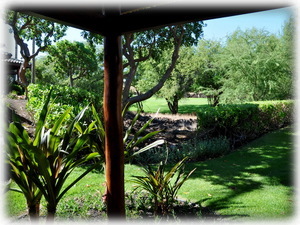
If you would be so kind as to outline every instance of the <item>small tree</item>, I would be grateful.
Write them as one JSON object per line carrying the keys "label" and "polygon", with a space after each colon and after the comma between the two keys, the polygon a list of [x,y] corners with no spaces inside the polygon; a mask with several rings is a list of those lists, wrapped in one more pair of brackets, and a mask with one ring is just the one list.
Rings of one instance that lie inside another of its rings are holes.
{"label": "small tree", "polygon": [[222,92],[221,89],[222,85],[221,81],[224,76],[224,72],[219,62],[219,58],[222,51],[221,43],[217,41],[204,40],[200,40],[195,54],[195,61],[197,62],[198,66],[193,86],[193,89],[198,92],[200,91],[207,96],[208,102],[210,105],[215,106],[219,104],[219,99]]}
{"label": "small tree", "polygon": [[56,73],[63,77],[69,77],[69,86],[72,87],[74,86],[74,81],[84,77],[87,77],[98,69],[97,59],[95,53],[91,47],[80,42],[74,41],[76,42],[71,42],[67,40],[64,40],[59,42],[54,45],[47,48],[47,51],[49,54],[47,58],[46,64],[53,63],[54,69]]}
{"label": "small tree", "polygon": [[228,102],[258,101],[261,100],[276,100],[288,98],[291,96],[292,83],[291,58],[285,57],[290,48],[288,45],[284,46],[278,36],[271,34],[264,30],[251,29],[244,31],[238,30],[229,36],[221,58],[220,63],[226,72],[226,79],[223,80],[223,88],[222,100]]}
{"label": "small tree", "polygon": [[[172,114],[178,113],[178,102],[191,88],[198,65],[194,57],[194,51],[192,47],[183,47],[181,50],[181,54],[173,71],[171,75],[165,83],[163,87],[158,91],[156,95],[166,99],[168,106]],[[171,55],[170,54],[170,50],[165,50],[162,55],[159,61],[153,60],[149,60],[146,62],[142,63],[138,71],[138,74],[142,74],[137,83],[137,88],[142,92],[146,91],[148,87],[157,83],[160,78],[160,74],[162,74],[166,69],[168,65]]]}
{"label": "small tree", "polygon": [[[45,50],[47,46],[48,46],[60,39],[64,36],[67,29],[67,26],[57,24],[46,20],[23,14],[19,12],[11,11],[7,11],[6,16],[6,22],[10,27],[10,32],[13,33],[15,41],[20,48],[20,53],[23,59],[23,63],[22,63],[18,72],[18,76],[21,84],[24,88],[26,93],[26,97],[28,97],[27,87],[29,84],[25,75],[26,70],[31,60],[37,56],[41,52]],[[27,43],[24,42],[35,39],[35,42],[38,47],[35,52],[30,53]]]}

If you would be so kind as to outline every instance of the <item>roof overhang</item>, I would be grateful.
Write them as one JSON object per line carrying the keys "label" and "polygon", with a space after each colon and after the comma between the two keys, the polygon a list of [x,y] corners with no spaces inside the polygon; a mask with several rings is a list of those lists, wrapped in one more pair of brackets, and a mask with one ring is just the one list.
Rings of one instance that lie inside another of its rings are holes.
{"label": "roof overhang", "polygon": [[[196,5],[194,8],[189,5],[185,5],[182,3],[173,3],[156,6],[146,6],[142,5],[138,6],[109,7],[101,5],[92,7],[62,7],[58,8],[49,6],[25,6],[27,5],[13,7],[10,9],[46,19],[77,28],[104,35],[111,32],[116,32],[120,34],[129,33],[171,25],[180,24],[189,22],[200,21],[211,19],[238,15],[280,8],[289,6],[287,5],[266,5],[252,6],[238,5],[238,4],[219,7],[206,5],[202,6]],[[106,15],[106,11],[114,10],[117,8],[121,14],[114,16],[110,16]]]}

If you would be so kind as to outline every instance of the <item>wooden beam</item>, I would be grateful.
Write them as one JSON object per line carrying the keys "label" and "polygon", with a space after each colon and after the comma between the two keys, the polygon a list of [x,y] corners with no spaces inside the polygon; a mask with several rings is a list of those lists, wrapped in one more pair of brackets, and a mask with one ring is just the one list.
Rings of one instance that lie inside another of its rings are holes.
{"label": "wooden beam", "polygon": [[105,137],[105,153],[106,163],[105,170],[107,190],[106,196],[107,204],[107,212],[109,219],[120,219],[125,218],[125,208],[124,185],[124,158],[123,135],[123,122],[121,114],[122,109],[121,105],[121,101],[123,82],[122,57],[121,46],[121,38],[120,34],[114,32],[112,33],[105,34],[104,43],[104,100],[103,104],[104,112],[104,121],[106,134]]}

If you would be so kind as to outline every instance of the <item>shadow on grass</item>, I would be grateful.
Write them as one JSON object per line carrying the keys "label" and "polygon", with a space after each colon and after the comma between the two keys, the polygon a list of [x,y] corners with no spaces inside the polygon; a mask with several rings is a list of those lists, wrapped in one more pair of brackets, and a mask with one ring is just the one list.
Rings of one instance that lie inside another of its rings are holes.
{"label": "shadow on grass", "polygon": [[[216,211],[232,207],[241,208],[246,206],[241,203],[233,203],[232,199],[240,195],[251,192],[255,190],[260,189],[265,185],[283,185],[289,187],[293,185],[292,168],[292,132],[291,128],[287,128],[268,134],[256,140],[239,150],[221,158],[209,160],[204,162],[186,164],[187,171],[197,167],[197,169],[189,179],[203,179],[215,185],[221,185],[225,188],[219,191],[224,191],[224,195],[221,197],[213,199],[207,201],[207,207],[214,211]],[[230,215],[233,216],[248,216],[246,215],[236,215]],[[203,199],[198,202],[205,202]]]}

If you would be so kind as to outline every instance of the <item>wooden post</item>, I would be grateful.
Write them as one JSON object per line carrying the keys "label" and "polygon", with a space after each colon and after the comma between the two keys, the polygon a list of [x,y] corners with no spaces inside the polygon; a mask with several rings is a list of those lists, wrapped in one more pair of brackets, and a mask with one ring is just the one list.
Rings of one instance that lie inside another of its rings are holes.
{"label": "wooden post", "polygon": [[122,89],[123,83],[122,65],[121,42],[121,36],[116,33],[109,33],[105,35],[104,46],[104,101],[103,105],[104,111],[104,121],[106,134],[105,143],[105,154],[106,164],[105,168],[107,191],[106,195],[107,207],[107,213],[109,218],[115,218],[120,219],[125,218],[125,208],[124,185],[124,159],[123,136],[123,122],[121,114],[122,109],[121,104]]}

